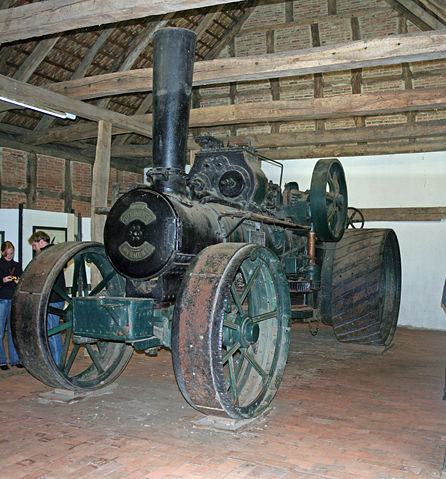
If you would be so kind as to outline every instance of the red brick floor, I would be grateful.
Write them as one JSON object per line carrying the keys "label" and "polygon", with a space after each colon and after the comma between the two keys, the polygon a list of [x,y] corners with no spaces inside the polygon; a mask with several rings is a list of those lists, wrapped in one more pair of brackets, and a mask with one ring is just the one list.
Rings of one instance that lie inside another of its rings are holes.
{"label": "red brick floor", "polygon": [[236,433],[197,428],[192,422],[201,416],[185,403],[175,383],[169,351],[162,351],[155,359],[136,353],[121,377],[102,393],[72,404],[42,402],[37,393],[51,390],[22,370],[0,371],[0,479],[75,478],[140,479],[248,478],[358,479],[420,479],[440,477],[446,446],[446,401],[441,401],[446,357],[446,333],[398,328],[394,347],[384,353],[367,348],[358,348],[338,344],[327,326],[314,338],[305,325],[294,325],[289,360],[281,387],[266,417],[256,422],[250,430]]}

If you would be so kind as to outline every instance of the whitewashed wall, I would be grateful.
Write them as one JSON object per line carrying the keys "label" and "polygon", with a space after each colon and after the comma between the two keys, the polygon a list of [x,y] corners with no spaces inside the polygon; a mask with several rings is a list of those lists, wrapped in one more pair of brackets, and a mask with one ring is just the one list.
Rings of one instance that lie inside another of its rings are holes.
{"label": "whitewashed wall", "polygon": [[[349,205],[362,208],[423,207],[446,206],[446,152],[435,153],[379,156],[371,157],[352,157],[340,158],[345,171],[348,189]],[[399,324],[423,328],[446,330],[446,316],[440,306],[441,294],[446,276],[446,222],[368,222],[365,227],[393,228],[397,234],[400,245],[402,260],[402,299],[400,311]],[[305,160],[284,161],[284,182],[297,181],[301,190],[309,189],[313,168],[317,160]],[[263,168],[268,177],[278,182],[280,169],[265,163]]]}

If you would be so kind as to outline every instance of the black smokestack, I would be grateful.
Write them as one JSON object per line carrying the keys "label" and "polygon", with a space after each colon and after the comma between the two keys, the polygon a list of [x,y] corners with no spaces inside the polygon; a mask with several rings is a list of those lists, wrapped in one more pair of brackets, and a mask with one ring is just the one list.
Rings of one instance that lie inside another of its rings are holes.
{"label": "black smokestack", "polygon": [[193,69],[195,51],[196,35],[193,31],[180,28],[167,28],[158,30],[154,36],[153,65],[153,168],[147,173],[152,178],[154,187],[162,191],[172,191],[183,194],[186,190],[184,169],[186,162],[188,126],[191,100]]}

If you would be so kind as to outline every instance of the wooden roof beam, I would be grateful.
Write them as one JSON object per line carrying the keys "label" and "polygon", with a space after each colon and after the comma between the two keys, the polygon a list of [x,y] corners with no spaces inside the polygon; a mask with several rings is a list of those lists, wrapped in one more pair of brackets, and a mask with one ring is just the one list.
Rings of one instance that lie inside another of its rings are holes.
{"label": "wooden roof beam", "polygon": [[425,25],[429,28],[434,29],[441,29],[445,27],[445,23],[439,20],[427,10],[423,8],[419,4],[412,0],[392,0],[392,2],[387,2],[392,6],[404,14],[415,23],[418,21]]}
{"label": "wooden roof beam", "polygon": [[53,109],[59,111],[72,113],[80,117],[95,121],[103,120],[111,122],[115,126],[146,136],[151,137],[151,125],[147,125],[143,120],[132,118],[122,114],[99,108],[93,105],[56,93],[47,90],[27,83],[18,81],[6,76],[0,75],[0,91],[2,96],[13,99],[39,107]]}
{"label": "wooden roof beam", "polygon": [[421,4],[423,4],[425,8],[434,14],[442,21],[446,23],[446,5],[444,1],[445,0],[419,0]]}
{"label": "wooden roof beam", "polygon": [[0,43],[5,43],[82,28],[119,22],[134,19],[180,11],[222,4],[233,3],[238,0],[127,0],[123,2],[119,0],[47,0],[0,11]]}
{"label": "wooden roof beam", "polygon": [[[263,123],[275,121],[293,121],[309,119],[321,119],[358,116],[365,116],[412,111],[430,110],[446,108],[446,87],[441,88],[390,91],[373,94],[342,95],[326,98],[317,98],[292,101],[273,101],[191,109],[189,127],[208,127],[226,125]],[[74,125],[71,132],[68,128],[54,130],[44,135],[35,133],[24,136],[23,141],[29,142],[33,144],[40,144],[91,138],[97,136],[97,128],[93,125]],[[136,115],[132,118],[145,122],[150,127],[152,115]],[[128,133],[128,129],[114,128],[112,134]]]}
{"label": "wooden roof beam", "polygon": [[[227,58],[196,62],[194,66],[193,84],[196,86],[286,77],[378,66],[446,58],[446,30],[413,34],[397,35],[389,37],[355,41],[346,43],[296,51],[291,53],[271,54],[247,57]],[[152,90],[152,68],[147,68],[100,75],[72,81],[61,82],[48,86],[50,90],[79,99],[86,99]]]}
{"label": "wooden roof beam", "polygon": [[[446,108],[446,87],[441,88],[405,90],[396,90],[377,93],[372,93],[349,95],[341,95],[325,98],[317,98],[289,101],[272,101],[231,105],[192,109],[190,117],[190,127],[207,127],[225,125],[263,123],[276,121],[280,122],[313,119],[340,118],[354,116],[367,116],[402,112],[413,111],[421,111]],[[151,124],[151,115],[145,115],[140,118]]]}
{"label": "wooden roof beam", "polygon": [[[384,142],[401,139],[418,138],[431,140],[436,137],[446,137],[446,120],[433,121],[358,128],[339,129],[312,131],[301,131],[281,133],[242,135],[223,139],[233,145],[246,145],[257,149],[262,148],[295,147],[315,145],[332,145],[349,144],[357,142]],[[112,145],[112,156],[133,158],[147,158],[152,156],[152,143],[142,145]],[[188,148],[192,150],[198,150],[199,146],[194,141],[189,141]]]}
{"label": "wooden roof beam", "polygon": [[392,141],[377,143],[364,144],[322,145],[316,145],[297,147],[271,148],[259,149],[258,152],[272,159],[279,160],[283,160],[305,158],[320,158],[350,156],[385,155],[403,153],[423,153],[433,151],[444,151],[446,148],[446,141],[441,138],[433,140],[422,140],[414,142],[411,140],[392,142]]}
{"label": "wooden roof beam", "polygon": [[234,137],[229,137],[227,140],[232,144],[238,144],[251,146],[255,148],[268,148],[279,147],[302,146],[320,144],[339,144],[357,142],[372,142],[413,138],[419,138],[446,137],[446,120],[439,120],[435,121],[431,121],[407,123],[395,125],[388,125],[359,128],[333,129],[329,130],[309,131],[301,131],[280,133],[243,135]]}

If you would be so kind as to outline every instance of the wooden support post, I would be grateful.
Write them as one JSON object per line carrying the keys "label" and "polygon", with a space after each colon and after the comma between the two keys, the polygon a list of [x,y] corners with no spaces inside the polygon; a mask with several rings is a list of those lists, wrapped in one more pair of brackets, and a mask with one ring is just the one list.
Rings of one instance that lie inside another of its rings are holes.
{"label": "wooden support post", "polygon": [[[237,86],[236,82],[231,82],[230,85],[230,89],[229,94],[230,104],[233,105],[236,103],[237,91]],[[236,54],[235,49],[235,41],[233,37],[228,46],[229,53],[230,57],[235,57]],[[237,135],[237,127],[235,126],[230,126],[230,131],[231,135]]]}
{"label": "wooden support post", "polygon": [[[323,90],[324,86],[322,73],[314,73],[313,80],[314,94],[314,98],[323,98]],[[315,47],[320,47],[321,45],[319,29],[319,25],[316,23],[310,26],[311,30],[312,46]],[[315,124],[315,130],[325,130],[325,121],[321,119],[316,119]]]}
{"label": "wooden support post", "polygon": [[[414,88],[412,71],[411,68],[410,63],[404,62],[406,63],[402,63],[402,77],[404,82],[404,86],[406,90],[411,90]],[[407,19],[402,16],[398,18],[398,32],[402,34],[407,34],[408,30]],[[415,111],[411,111],[406,113],[407,123],[416,123],[416,117],[417,113]],[[412,142],[416,141],[412,138]]]}
{"label": "wooden support post", "polygon": [[[356,69],[351,69],[351,78],[352,94],[358,94],[362,93],[362,68]],[[351,20],[352,40],[360,40],[361,35],[360,28],[359,19],[356,17],[352,17]],[[362,128],[366,126],[365,118],[360,116],[356,117],[354,117],[355,127]]]}
{"label": "wooden support post", "polygon": [[111,122],[101,121],[98,122],[98,137],[96,151],[96,156],[93,168],[92,183],[91,210],[91,240],[96,241],[103,242],[103,233],[106,216],[96,214],[96,208],[101,207],[107,207],[107,203],[110,169],[111,136],[112,126]]}
{"label": "wooden support post", "polygon": [[71,214],[73,205],[73,197],[72,182],[71,167],[72,163],[69,159],[65,159],[65,173],[64,180],[65,184],[64,203],[64,211]]}
{"label": "wooden support post", "polygon": [[27,166],[26,173],[27,177],[26,196],[26,208],[31,209],[36,208],[37,192],[37,155],[34,153],[27,153]]}
{"label": "wooden support post", "polygon": [[[271,99],[274,101],[280,100],[280,82],[279,78],[270,79],[271,95]],[[275,43],[274,30],[268,30],[266,33],[266,41],[267,53],[271,54],[275,52]],[[273,123],[271,126],[271,133],[279,133],[280,129],[280,123]]]}

